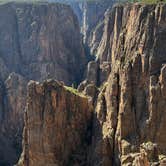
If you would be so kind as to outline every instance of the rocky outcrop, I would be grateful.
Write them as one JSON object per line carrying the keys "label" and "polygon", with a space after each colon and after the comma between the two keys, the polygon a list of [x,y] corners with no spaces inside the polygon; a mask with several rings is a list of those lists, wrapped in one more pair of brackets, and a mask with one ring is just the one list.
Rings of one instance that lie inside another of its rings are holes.
{"label": "rocky outcrop", "polygon": [[88,146],[90,139],[90,131],[92,112],[92,105],[88,102],[88,98],[80,94],[75,90],[68,87],[65,87],[61,84],[53,80],[49,80],[41,84],[34,82],[30,82],[28,86],[28,94],[27,109],[25,115],[24,139],[23,146],[23,153],[18,166],[31,166],[60,165],[86,165]]}
{"label": "rocky outcrop", "polygon": [[103,90],[99,93],[96,109],[96,115],[97,119],[94,123],[95,128],[100,128],[100,132],[96,129],[94,129],[96,138],[93,142],[93,146],[92,165],[99,163],[102,165],[138,165],[145,166],[162,163],[161,156],[166,156],[166,145],[165,141],[166,135],[164,128],[165,124],[166,99],[165,98],[165,80],[166,42],[166,4],[151,5],[135,4],[133,5],[127,4],[125,5],[116,5],[111,11],[107,11],[105,19],[105,25],[102,40],[98,49],[98,58],[101,64],[104,62],[111,62],[111,72]]}
{"label": "rocky outcrop", "polygon": [[68,85],[77,84],[82,78],[83,71],[87,61],[87,59],[84,53],[80,32],[79,24],[75,15],[69,6],[56,3],[39,2],[33,3],[34,2],[25,3],[27,2],[20,3],[13,2],[7,3],[8,2],[0,4],[0,66],[0,110],[0,165],[5,166],[3,165],[11,166],[17,162],[21,151],[21,144],[23,124],[23,116],[26,103],[26,86],[28,81],[32,79],[33,80],[41,81],[50,78],[58,79]]}

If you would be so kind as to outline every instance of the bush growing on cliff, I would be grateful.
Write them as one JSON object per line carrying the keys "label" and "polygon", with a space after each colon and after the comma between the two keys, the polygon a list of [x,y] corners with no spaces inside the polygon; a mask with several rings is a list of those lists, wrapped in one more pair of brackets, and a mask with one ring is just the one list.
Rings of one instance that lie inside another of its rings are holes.
{"label": "bush growing on cliff", "polygon": [[67,90],[72,93],[79,96],[83,97],[87,97],[85,95],[81,93],[76,89],[72,87],[66,86],[65,85],[66,90]]}

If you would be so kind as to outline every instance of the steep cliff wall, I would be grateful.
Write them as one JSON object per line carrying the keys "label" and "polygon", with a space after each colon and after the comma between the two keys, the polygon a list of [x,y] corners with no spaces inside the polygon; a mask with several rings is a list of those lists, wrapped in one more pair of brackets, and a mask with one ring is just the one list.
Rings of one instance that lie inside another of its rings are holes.
{"label": "steep cliff wall", "polygon": [[99,43],[98,43],[101,39],[100,33],[101,34],[102,34],[102,27],[101,29],[97,39],[94,42],[93,35],[94,37],[93,32],[96,31],[96,27],[100,27],[100,24],[102,24],[104,16],[104,14],[109,7],[111,8],[115,1],[111,0],[105,0],[99,1],[93,0],[95,1],[70,1],[67,2],[69,3],[76,14],[79,20],[80,25],[82,34],[83,34],[83,39],[84,43],[90,46],[90,48],[91,48],[93,44],[92,55],[94,52],[93,49],[96,48],[97,47]]}
{"label": "steep cliff wall", "polygon": [[21,139],[23,124],[23,116],[26,100],[26,87],[27,83],[30,79],[41,81],[50,78],[55,78],[67,84],[76,83],[80,81],[84,67],[86,63],[86,57],[84,53],[80,33],[79,24],[75,15],[69,6],[60,4],[40,3],[39,2],[33,3],[20,3],[13,2],[9,3],[0,4],[0,18],[1,16],[0,25],[0,80],[1,84],[0,93],[0,124],[1,122],[0,131],[0,165],[12,165],[17,162],[21,148]]}
{"label": "steep cliff wall", "polygon": [[[145,5],[143,4],[127,4],[123,5],[116,5],[113,9],[106,12],[103,24],[104,30],[101,41],[97,49],[97,61],[93,61],[88,64],[88,68],[87,79],[79,86],[79,90],[90,97],[86,97],[74,90],[54,81],[47,81],[43,83],[30,82],[28,90],[28,95],[27,110],[25,114],[25,123],[23,143],[23,152],[18,165],[22,166],[63,165],[95,166],[98,165],[105,166],[126,165],[139,166],[162,165],[166,165],[166,137],[165,124],[166,118],[165,114],[166,108],[166,28],[166,4]],[[9,88],[12,83],[10,79],[6,82]],[[3,87],[0,90],[0,97],[3,96]],[[15,76],[17,80],[21,80],[20,76]],[[3,103],[0,103],[0,108],[3,108]],[[94,85],[101,85],[99,89]],[[7,74],[8,69],[4,68]],[[4,117],[1,112],[0,117]],[[92,108],[94,111],[92,115]]]}
{"label": "steep cliff wall", "polygon": [[82,32],[84,36],[84,42],[90,43],[91,39],[91,34],[92,32],[95,28],[99,22],[101,19],[102,21],[105,11],[110,7],[111,7],[114,2],[115,1],[106,0],[102,0],[104,1],[85,1],[82,5],[83,16],[82,23]]}
{"label": "steep cliff wall", "polygon": [[4,63],[10,71],[14,71],[21,74],[27,78],[37,80],[42,80],[48,78],[55,78],[59,80],[63,80],[67,85],[80,80],[80,70],[82,70],[86,60],[83,51],[80,38],[79,24],[78,23],[76,17],[73,12],[68,6],[60,4],[56,4],[42,3],[37,2],[36,4],[26,3],[8,3],[0,6],[0,16],[2,17],[0,29],[1,33],[0,38],[0,46],[1,58]]}
{"label": "steep cliff wall", "polygon": [[104,17],[104,13],[108,10],[106,9],[111,8],[116,1],[114,0],[95,0],[91,1],[87,0],[80,1],[74,0],[49,0],[49,2],[58,2],[70,5],[74,12],[77,16],[81,30],[82,35],[84,44],[89,55],[96,55],[96,50],[98,47],[103,33]]}
{"label": "steep cliff wall", "polygon": [[90,102],[88,102],[88,98],[69,88],[62,85],[55,81],[49,80],[41,84],[34,82],[30,82],[28,86],[27,110],[25,114],[24,140],[23,145],[23,152],[22,157],[18,165],[25,166],[34,166],[57,165],[86,165],[87,156],[89,140],[89,136],[92,134],[88,131],[91,125],[92,109],[93,108]]}
{"label": "steep cliff wall", "polygon": [[[93,142],[92,165],[95,165],[99,163],[102,165],[134,165],[146,166],[153,163],[166,165],[164,163],[166,152],[166,141],[165,122],[166,100],[165,96],[166,68],[165,64],[166,60],[166,4],[150,5],[137,4],[129,5],[117,5],[112,10],[107,12],[105,20],[105,30],[98,51],[98,58],[101,65],[104,62],[111,62],[110,75],[98,97],[96,109],[96,115],[97,117],[94,123],[95,138]],[[99,126],[101,128],[100,133],[98,130]]]}

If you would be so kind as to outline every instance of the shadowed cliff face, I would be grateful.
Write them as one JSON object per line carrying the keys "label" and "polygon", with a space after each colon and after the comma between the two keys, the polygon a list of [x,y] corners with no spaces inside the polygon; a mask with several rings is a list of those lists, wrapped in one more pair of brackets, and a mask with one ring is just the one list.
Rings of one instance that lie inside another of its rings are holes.
{"label": "shadowed cliff face", "polygon": [[88,133],[88,129],[91,124],[92,106],[87,97],[79,94],[70,90],[59,83],[55,81],[45,81],[45,82],[41,84],[33,82],[29,82],[28,89],[27,110],[25,114],[24,140],[23,145],[23,152],[22,157],[18,165],[32,166],[59,165],[86,165],[88,146],[88,137],[90,133]]}
{"label": "shadowed cliff face", "polygon": [[59,4],[50,4],[46,3],[40,4],[39,2],[35,4],[17,3],[10,3],[0,6],[0,16],[2,17],[1,22],[0,29],[1,33],[0,38],[0,46],[1,58],[2,60],[10,71],[15,71],[29,79],[42,80],[48,78],[55,78],[59,80],[63,80],[66,84],[70,84],[76,82],[80,80],[80,73],[83,68],[85,64],[85,56],[81,44],[79,26],[76,17],[68,6]]}
{"label": "shadowed cliff face", "polygon": [[84,38],[84,42],[90,45],[92,36],[92,33],[96,27],[99,23],[99,22],[103,20],[103,18],[104,14],[109,7],[113,7],[112,6],[114,2],[111,0],[105,0],[101,1],[91,1],[83,2],[82,5],[82,11],[83,15],[82,17],[81,28]]}
{"label": "shadowed cliff face", "polygon": [[[90,1],[82,0],[84,1],[70,0],[48,0],[51,2],[58,2],[70,5],[74,12],[76,14],[79,21],[80,26],[83,37],[84,44],[89,48],[92,49],[92,56],[94,52],[94,49],[96,49],[101,39],[101,38],[100,34],[102,35],[102,30],[100,31],[101,33],[99,34],[97,39],[92,39],[93,37],[93,33],[96,28],[96,27],[101,26],[97,24],[102,24],[104,16],[104,14],[109,7],[110,9],[115,2],[113,1],[115,0],[107,0],[97,1],[99,0]],[[93,48],[91,48],[92,46],[93,44]]]}
{"label": "shadowed cliff face", "polygon": [[32,79],[34,80],[41,81],[50,78],[55,78],[69,85],[73,83],[78,83],[82,77],[83,70],[87,60],[83,50],[79,26],[77,19],[70,7],[66,5],[45,3],[16,3],[5,3],[0,5],[0,18],[1,16],[0,25],[0,86],[1,84],[0,93],[0,124],[1,122],[0,131],[0,166],[8,165],[7,166],[15,164],[18,160],[21,149],[21,140],[23,124],[23,115],[26,103],[26,86],[28,81]]}

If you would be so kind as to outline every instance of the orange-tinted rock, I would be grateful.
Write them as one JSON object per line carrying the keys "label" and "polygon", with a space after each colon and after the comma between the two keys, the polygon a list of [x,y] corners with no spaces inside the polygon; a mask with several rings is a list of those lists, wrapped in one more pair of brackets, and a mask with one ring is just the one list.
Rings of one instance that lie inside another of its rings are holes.
{"label": "orange-tinted rock", "polygon": [[[76,91],[70,92],[59,83],[52,81],[41,83],[29,83],[27,111],[25,115],[25,122],[23,146],[24,148],[19,164],[24,166],[43,165],[90,165],[94,166],[98,165],[103,166],[125,165],[137,166],[164,165],[166,153],[166,135],[165,124],[166,118],[165,114],[166,108],[166,96],[165,92],[166,80],[166,68],[165,64],[166,58],[166,37],[166,16],[166,4],[145,5],[141,4],[128,4],[124,5],[117,5],[112,10],[108,10],[105,15],[104,26],[104,31],[101,42],[97,50],[97,60],[89,63],[87,78],[79,87],[79,91],[82,91],[92,97],[88,98],[81,95]],[[100,88],[100,92],[95,102],[96,91],[95,84],[103,82],[107,80]],[[91,120],[91,105],[89,102],[92,98],[95,109]],[[89,128],[92,123],[93,125]]]}
{"label": "orange-tinted rock", "polygon": [[67,89],[57,82],[49,80],[41,84],[33,82],[30,82],[28,86],[28,93],[27,110],[25,114],[25,122],[23,146],[23,152],[22,157],[18,165],[30,166],[55,165],[73,165],[77,163],[86,162],[85,160],[87,156],[87,152],[86,149],[88,145],[88,128],[91,122],[92,109],[92,105],[88,101],[88,97],[78,95],[73,93]]}
{"label": "orange-tinted rock", "polygon": [[[153,5],[134,4],[118,5],[111,10],[108,10],[105,16],[105,23],[103,36],[97,53],[100,64],[102,64],[106,61],[111,62],[111,70],[107,81],[105,93],[101,92],[99,95],[96,110],[97,118],[95,122],[101,130],[95,132],[96,136],[100,135],[98,140],[94,139],[95,148],[100,149],[97,151],[93,151],[93,157],[98,163],[102,163],[101,165],[105,166],[104,161],[111,159],[108,165],[134,165],[147,166],[151,164],[159,163],[160,155],[166,155],[166,133],[164,128],[166,119],[165,114],[166,108],[165,91],[165,84],[166,38],[166,19],[165,15],[166,11],[166,5],[164,4]],[[150,151],[141,152],[140,148],[142,143],[150,141],[157,145],[157,155],[153,156]],[[108,153],[99,153],[97,152],[104,148]],[[149,156],[152,156],[150,160]]]}

